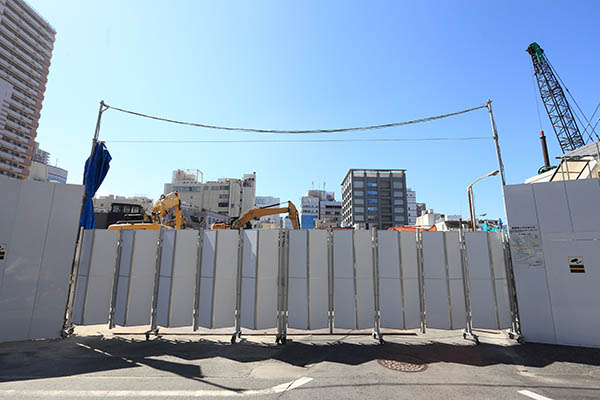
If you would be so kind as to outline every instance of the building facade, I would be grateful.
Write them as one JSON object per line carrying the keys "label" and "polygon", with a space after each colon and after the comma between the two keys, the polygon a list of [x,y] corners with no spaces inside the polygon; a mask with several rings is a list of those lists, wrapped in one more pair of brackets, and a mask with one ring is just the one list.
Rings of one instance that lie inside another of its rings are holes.
{"label": "building facade", "polygon": [[416,224],[416,220],[418,216],[417,207],[416,196],[416,192],[410,188],[408,188],[406,193],[407,197],[407,203],[408,221],[408,225],[412,225]]}
{"label": "building facade", "polygon": [[312,229],[316,227],[317,221],[326,221],[335,224],[337,227],[341,222],[341,202],[335,200],[335,196],[334,192],[327,192],[323,190],[309,190],[301,199],[300,220],[302,229]]}
{"label": "building facade", "polygon": [[243,179],[225,178],[214,181],[202,182],[203,176],[200,170],[178,170],[173,172],[171,183],[165,184],[164,189],[165,194],[175,191],[179,192],[181,200],[197,211],[209,210],[226,216],[230,218],[234,218],[255,207],[256,197],[256,173],[244,174]]}
{"label": "building facade", "polygon": [[29,175],[33,158],[38,125],[56,33],[53,27],[38,14],[23,0],[0,0],[0,174],[19,179],[26,179]]}
{"label": "building facade", "polygon": [[343,225],[369,229],[373,228],[382,229],[408,224],[408,207],[406,181],[406,171],[402,169],[350,169],[342,182],[342,217]]}

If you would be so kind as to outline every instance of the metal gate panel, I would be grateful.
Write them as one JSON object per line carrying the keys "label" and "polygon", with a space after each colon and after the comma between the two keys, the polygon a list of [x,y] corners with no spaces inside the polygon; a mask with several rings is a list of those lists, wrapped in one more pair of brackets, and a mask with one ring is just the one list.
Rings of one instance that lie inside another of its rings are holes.
{"label": "metal gate panel", "polygon": [[87,280],[86,285],[77,288],[85,293],[79,296],[83,301],[80,314],[74,314],[74,322],[83,325],[104,324],[108,322],[109,312],[112,295],[112,289],[114,277],[114,271],[116,262],[118,231],[96,230],[93,234],[91,254],[88,268],[80,271],[80,278],[87,272]]}
{"label": "metal gate panel", "polygon": [[444,233],[446,240],[446,254],[447,258],[450,300],[451,320],[451,329],[458,329],[466,326],[466,313],[464,293],[464,287],[462,269],[462,260],[460,246],[460,236],[458,231],[449,231]]}
{"label": "metal gate panel", "polygon": [[128,326],[145,325],[149,324],[151,311],[156,263],[156,259],[158,235],[158,231],[152,230],[141,230],[135,232],[133,253],[131,261],[131,268],[129,280],[129,292],[126,304],[118,303],[118,307],[125,306],[126,309],[124,325]]}
{"label": "metal gate panel", "polygon": [[193,322],[194,300],[197,267],[198,249],[198,235],[203,233],[195,230],[176,230],[175,253],[173,267],[171,293],[171,300],[169,326],[174,327],[191,326]]}
{"label": "metal gate panel", "polygon": [[327,236],[328,232],[324,230],[309,230],[308,236],[309,247],[309,329],[318,329],[327,328],[329,320],[328,314],[329,310],[329,275],[328,252]]}
{"label": "metal gate panel", "polygon": [[446,277],[446,261],[444,237],[444,232],[422,232],[423,244],[423,259],[426,312],[426,323],[427,327],[441,329],[450,329],[449,306],[449,298],[448,287]]}
{"label": "metal gate panel", "polygon": [[157,320],[157,325],[164,326],[169,326],[169,313],[171,302],[171,288],[175,250],[176,230],[166,230],[162,232],[162,244],[157,296],[157,312],[156,316]]}
{"label": "metal gate panel", "polygon": [[288,327],[298,329],[308,329],[308,279],[308,259],[307,255],[308,237],[308,230],[294,230],[289,232],[289,268],[288,311]]}
{"label": "metal gate panel", "polygon": [[502,239],[503,232],[488,232],[490,250],[492,262],[492,267],[494,283],[494,289],[495,301],[497,306],[498,320],[498,329],[506,329],[510,328],[512,323],[510,310],[508,289],[506,275],[506,264],[504,246]]}
{"label": "metal gate panel", "polygon": [[404,324],[404,311],[402,283],[402,276],[400,254],[399,232],[395,231],[378,231],[379,285],[380,308],[381,318],[381,327],[386,328],[405,329]]}
{"label": "metal gate panel", "polygon": [[250,329],[256,329],[256,280],[258,264],[258,251],[259,231],[255,230],[243,230],[241,233],[243,240],[242,278],[241,297],[241,326]]}
{"label": "metal gate panel", "polygon": [[490,257],[487,239],[487,233],[483,232],[466,232],[466,245],[469,275],[469,279],[471,302],[473,326],[477,328],[493,329],[497,329],[496,308],[494,298],[491,274]]}
{"label": "metal gate panel", "polygon": [[355,293],[354,270],[354,258],[353,237],[356,231],[344,230],[333,231],[333,269],[334,281],[333,285],[334,303],[334,328],[355,329]]}
{"label": "metal gate panel", "polygon": [[236,293],[237,289],[238,251],[239,240],[240,234],[238,230],[218,230],[217,236],[216,256],[213,301],[213,309],[212,328],[217,328],[233,327],[235,323]]}
{"label": "metal gate panel", "polygon": [[420,327],[420,300],[418,263],[417,259],[416,236],[416,232],[406,232],[400,231],[401,252],[403,275],[403,283],[405,307],[405,329],[413,329]]}
{"label": "metal gate panel", "polygon": [[214,277],[216,257],[217,241],[217,231],[204,230],[203,233],[203,241],[199,288],[197,290],[198,294],[198,314],[196,318],[196,323],[195,330],[199,326],[206,328],[212,328],[212,322],[213,299],[214,287]]}
{"label": "metal gate panel", "polygon": [[275,328],[277,325],[278,291],[279,253],[279,230],[264,230],[259,232],[260,238],[258,242],[258,258],[256,308],[256,329],[262,329]]}
{"label": "metal gate panel", "polygon": [[134,243],[136,231],[134,230],[124,230],[120,232],[121,250],[121,256],[117,280],[117,290],[115,304],[115,311],[113,319],[113,324],[122,326],[126,325],[127,309],[127,304],[129,296],[130,283],[131,267],[133,256]]}
{"label": "metal gate panel", "polygon": [[375,308],[374,303],[373,260],[373,253],[371,232],[367,231],[355,231],[354,239],[355,253],[355,269],[356,295],[356,329],[363,329],[374,326],[374,318]]}

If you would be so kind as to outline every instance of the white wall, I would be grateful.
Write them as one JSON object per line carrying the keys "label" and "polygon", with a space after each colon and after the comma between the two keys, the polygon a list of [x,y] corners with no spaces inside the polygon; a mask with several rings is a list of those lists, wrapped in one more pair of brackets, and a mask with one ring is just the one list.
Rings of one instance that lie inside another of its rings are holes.
{"label": "white wall", "polygon": [[[526,340],[547,343],[600,347],[600,275],[600,179],[587,179],[583,180],[514,185],[506,186],[505,193],[508,219],[511,235],[511,247],[522,330]],[[583,258],[585,273],[571,273],[569,257]]]}
{"label": "white wall", "polygon": [[19,180],[0,177],[0,242],[6,246],[5,260],[0,260],[0,342],[21,340],[60,337],[67,298],[68,282],[73,257],[83,190],[83,186]]}

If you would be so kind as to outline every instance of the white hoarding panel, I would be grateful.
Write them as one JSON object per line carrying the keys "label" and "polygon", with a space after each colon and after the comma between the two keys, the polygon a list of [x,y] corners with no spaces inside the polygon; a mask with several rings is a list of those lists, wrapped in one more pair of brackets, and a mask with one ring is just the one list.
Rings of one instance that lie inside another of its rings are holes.
{"label": "white hoarding panel", "polygon": [[175,240],[176,230],[162,231],[162,240],[161,259],[159,275],[157,307],[157,324],[160,326],[169,326],[169,312],[171,300],[171,288],[175,247]]}
{"label": "white hoarding panel", "polygon": [[126,324],[126,320],[127,304],[129,296],[129,285],[130,281],[131,267],[133,256],[134,241],[136,230],[124,230],[119,234],[121,235],[120,239],[122,244],[121,255],[117,285],[117,293],[115,303],[115,310],[113,324],[122,326]]}
{"label": "white hoarding panel", "polygon": [[328,319],[329,301],[328,297],[329,291],[328,275],[329,273],[328,260],[327,231],[321,230],[309,230],[309,329],[320,329],[328,327]]}
{"label": "white hoarding panel", "polygon": [[402,283],[401,279],[402,275],[400,259],[400,244],[399,240],[400,236],[397,231],[378,231],[378,238],[379,281],[381,323],[381,327],[386,328],[404,329],[404,318],[402,292]]}
{"label": "white hoarding panel", "polygon": [[405,329],[414,329],[420,327],[420,304],[418,274],[417,252],[416,247],[416,232],[400,231],[401,251],[401,256],[403,279],[405,322]]}
{"label": "white hoarding panel", "polygon": [[356,304],[357,316],[356,324],[358,329],[364,329],[374,326],[375,307],[374,303],[373,258],[373,254],[371,232],[367,231],[355,231],[354,239],[355,253]]}
{"label": "white hoarding panel", "polygon": [[580,346],[600,347],[600,296],[598,288],[600,287],[600,232],[574,235],[568,233],[549,235],[544,240],[544,248],[547,253],[548,282],[551,293],[550,297],[556,330],[556,340],[561,344]]}
{"label": "white hoarding panel", "polygon": [[426,311],[426,323],[427,327],[439,329],[450,329],[448,293],[446,277],[446,263],[443,232],[422,232],[423,246],[423,258]]}
{"label": "white hoarding panel", "polygon": [[68,293],[68,280],[71,272],[79,221],[79,211],[83,190],[81,186],[60,184],[62,185],[54,185],[54,195],[50,214],[37,290],[29,335],[29,339],[35,339],[59,337],[63,322]]}
{"label": "white hoarding panel", "polygon": [[214,274],[216,258],[217,231],[213,231],[205,230],[203,239],[200,278],[200,286],[198,292],[198,309],[197,324],[201,327],[208,328],[212,328],[212,314],[213,304],[214,282]]}
{"label": "white hoarding panel", "polygon": [[86,295],[89,270],[92,254],[93,241],[95,234],[95,230],[84,230],[81,245],[78,273],[77,274],[77,281],[75,293],[75,299],[73,309],[73,323],[78,324],[82,324]]}
{"label": "white hoarding panel", "polygon": [[344,329],[355,329],[355,295],[353,235],[359,231],[344,230],[340,231],[333,231],[333,262],[334,284],[334,327]]}
{"label": "white hoarding panel", "polygon": [[87,285],[87,289],[85,297],[83,318],[81,324],[88,325],[103,324],[108,322],[109,311],[112,294],[117,245],[118,231],[96,230],[93,245]]}
{"label": "white hoarding panel", "polygon": [[275,328],[277,324],[278,290],[279,248],[279,230],[264,230],[259,232],[260,237],[258,243],[259,248],[258,255],[258,266],[256,308],[256,329],[262,329]]}
{"label": "white hoarding panel", "polygon": [[451,329],[458,329],[466,326],[466,310],[465,305],[461,255],[458,231],[449,231],[444,233],[446,240],[446,252],[448,268],[451,313]]}
{"label": "white hoarding panel", "polygon": [[600,198],[600,179],[584,179],[586,180],[568,181],[564,182],[568,200],[570,214],[572,221],[573,228],[575,232],[598,232],[600,229],[600,213],[591,210],[598,210],[598,202]]}
{"label": "white hoarding panel", "polygon": [[307,279],[308,267],[307,260],[308,230],[295,230],[289,232],[289,265],[288,310],[288,327],[298,329],[308,329],[308,298]]}
{"label": "white hoarding panel", "polygon": [[176,243],[174,260],[172,278],[171,301],[169,327],[191,326],[193,321],[194,294],[195,294],[197,260],[198,254],[198,235],[202,233],[195,230],[177,230]]}
{"label": "white hoarding panel", "polygon": [[129,282],[129,295],[126,303],[127,307],[126,312],[125,325],[129,326],[146,325],[150,323],[150,318],[152,303],[153,291],[156,267],[156,257],[158,237],[158,231],[150,230],[141,230],[135,232],[134,245]]}
{"label": "white hoarding panel", "polygon": [[238,249],[239,231],[233,230],[218,230],[217,235],[216,259],[214,289],[213,298],[213,323],[212,328],[217,328],[233,327],[235,323],[234,315],[235,315],[237,285],[238,255]]}
{"label": "white hoarding panel", "polygon": [[258,250],[259,232],[255,230],[245,230],[240,232],[243,238],[242,281],[241,294],[241,326],[245,328],[256,329],[256,290],[257,280],[256,280],[258,264]]}
{"label": "white hoarding panel", "polygon": [[541,185],[537,184],[532,184],[533,188],[536,205],[539,224],[539,229],[542,234],[569,232],[573,231],[565,189],[565,184],[562,182],[547,182]]}
{"label": "white hoarding panel", "polygon": [[472,315],[473,323],[473,327],[477,328],[492,329],[497,329],[496,311],[493,290],[491,275],[490,257],[487,240],[487,233],[483,232],[466,232],[466,246],[469,276]]}

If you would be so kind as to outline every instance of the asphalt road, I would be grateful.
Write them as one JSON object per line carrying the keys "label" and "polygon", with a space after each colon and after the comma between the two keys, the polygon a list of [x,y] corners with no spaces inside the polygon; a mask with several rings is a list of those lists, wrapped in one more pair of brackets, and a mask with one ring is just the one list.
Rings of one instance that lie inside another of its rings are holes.
{"label": "asphalt road", "polygon": [[[291,337],[285,345],[275,345],[272,336],[251,336],[234,345],[229,344],[229,336],[165,336],[146,341],[143,336],[117,336],[109,335],[73,336],[68,339],[0,344],[0,399],[154,399],[158,398],[175,399],[219,397],[236,397],[302,399],[330,398],[335,399],[464,399],[600,399],[600,350],[531,344],[519,345],[499,335],[482,335],[480,346],[462,339],[459,331],[431,331],[425,336],[386,336],[386,344],[380,345],[368,336],[307,336]],[[388,360],[388,364],[413,372],[391,370],[381,365],[377,360]]]}

